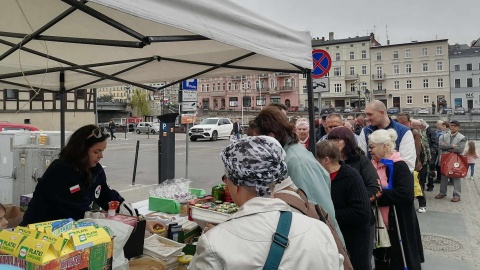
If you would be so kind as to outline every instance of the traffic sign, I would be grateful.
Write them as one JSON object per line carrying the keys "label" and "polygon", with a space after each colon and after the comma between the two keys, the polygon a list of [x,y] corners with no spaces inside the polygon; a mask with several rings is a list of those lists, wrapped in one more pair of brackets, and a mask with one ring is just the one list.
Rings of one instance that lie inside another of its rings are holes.
{"label": "traffic sign", "polygon": [[182,114],[181,117],[181,124],[193,124],[195,121],[195,114]]}
{"label": "traffic sign", "polygon": [[189,79],[182,82],[182,86],[183,90],[197,91],[197,79]]}
{"label": "traffic sign", "polygon": [[182,97],[182,101],[185,102],[196,102],[197,100],[197,91],[187,90],[183,90]]}
{"label": "traffic sign", "polygon": [[181,108],[183,112],[193,112],[197,111],[197,102],[182,102],[182,108]]}
{"label": "traffic sign", "polygon": [[313,68],[312,71],[312,78],[316,79],[324,77],[329,71],[331,67],[332,61],[330,55],[325,50],[319,49],[317,49],[312,51]]}
{"label": "traffic sign", "polygon": [[313,80],[313,85],[312,90],[313,88],[313,93],[320,93],[329,92],[329,78],[323,77],[324,78],[314,79]]}

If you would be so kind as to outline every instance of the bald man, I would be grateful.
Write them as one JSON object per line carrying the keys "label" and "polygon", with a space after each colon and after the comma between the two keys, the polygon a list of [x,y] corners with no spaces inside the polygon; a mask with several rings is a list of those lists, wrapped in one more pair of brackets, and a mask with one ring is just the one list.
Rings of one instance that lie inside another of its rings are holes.
{"label": "bald man", "polygon": [[391,120],[388,116],[386,107],[384,103],[378,100],[375,100],[365,107],[365,120],[371,123],[370,125],[363,128],[359,137],[358,145],[366,154],[370,159],[371,157],[368,151],[368,136],[375,131],[379,129],[383,129],[387,130],[392,128],[397,132],[398,136],[395,149],[398,151],[409,167],[410,171],[413,172],[415,167],[416,155],[414,139],[411,131],[405,126]]}

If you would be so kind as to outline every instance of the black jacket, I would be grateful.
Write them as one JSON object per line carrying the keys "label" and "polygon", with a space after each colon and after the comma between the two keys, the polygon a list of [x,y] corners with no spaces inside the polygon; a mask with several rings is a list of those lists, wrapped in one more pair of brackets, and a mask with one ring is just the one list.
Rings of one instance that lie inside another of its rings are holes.
{"label": "black jacket", "polygon": [[[29,224],[59,219],[72,218],[76,220],[83,218],[85,212],[91,210],[94,202],[98,204],[103,210],[108,210],[108,202],[113,201],[123,202],[125,200],[114,190],[110,189],[106,182],[106,175],[100,163],[91,169],[93,184],[88,188],[84,183],[82,174],[66,161],[58,160],[53,161],[37,184],[28,208],[20,225],[24,226]],[[80,189],[76,191],[77,184]]]}
{"label": "black jacket", "polygon": [[240,128],[240,123],[235,122],[234,121],[233,126],[232,134],[242,133],[241,126]]}
{"label": "black jacket", "polygon": [[427,136],[430,148],[431,156],[432,163],[435,163],[436,160],[438,155],[438,148],[439,144],[435,129],[428,127],[425,131]]}
{"label": "black jacket", "polygon": [[[389,215],[389,234],[391,245],[390,249],[392,250],[390,269],[404,269],[394,214],[393,205],[395,205],[397,215],[407,264],[409,270],[414,270],[421,269],[421,265],[424,261],[424,256],[419,224],[414,206],[414,191],[413,176],[409,169],[407,164],[403,161],[394,162],[393,185],[394,189],[388,190],[384,189],[381,196],[378,200],[378,206],[390,206]],[[386,173],[389,175],[389,171],[387,167]]]}
{"label": "black jacket", "polygon": [[358,158],[345,160],[345,163],[349,165],[355,169],[361,176],[366,188],[367,194],[369,198],[378,196],[378,194],[380,191],[380,187],[378,181],[379,177],[377,172],[375,168],[371,162],[367,157],[362,154]]}

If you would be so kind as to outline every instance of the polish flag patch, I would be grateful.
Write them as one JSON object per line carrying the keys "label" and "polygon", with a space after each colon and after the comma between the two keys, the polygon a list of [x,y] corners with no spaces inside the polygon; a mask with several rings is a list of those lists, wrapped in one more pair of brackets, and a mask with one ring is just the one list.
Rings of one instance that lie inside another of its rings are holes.
{"label": "polish flag patch", "polygon": [[70,187],[70,190],[71,194],[75,193],[79,191],[80,191],[80,187],[79,185],[75,185],[75,186]]}

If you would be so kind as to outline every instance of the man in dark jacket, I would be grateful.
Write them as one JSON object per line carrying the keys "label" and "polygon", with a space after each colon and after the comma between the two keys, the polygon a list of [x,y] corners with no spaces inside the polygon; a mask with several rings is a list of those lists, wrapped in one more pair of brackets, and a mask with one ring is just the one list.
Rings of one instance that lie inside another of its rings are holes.
{"label": "man in dark jacket", "polygon": [[422,125],[422,129],[424,130],[427,137],[430,149],[431,159],[432,162],[430,163],[428,176],[427,187],[427,191],[433,191],[434,185],[434,180],[436,177],[436,170],[435,161],[437,160],[438,152],[438,138],[436,132],[436,130],[432,128],[427,124],[425,120],[421,119],[419,119]]}
{"label": "man in dark jacket", "polygon": [[232,135],[235,135],[235,139],[239,140],[241,137],[242,131],[241,127],[240,120],[238,117],[233,125]]}

